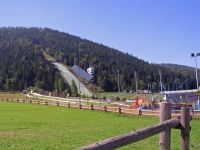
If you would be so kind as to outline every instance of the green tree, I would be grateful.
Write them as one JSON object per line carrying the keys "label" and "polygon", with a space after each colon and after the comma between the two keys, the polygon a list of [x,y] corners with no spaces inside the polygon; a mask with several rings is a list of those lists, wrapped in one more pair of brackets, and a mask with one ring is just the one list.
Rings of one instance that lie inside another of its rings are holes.
{"label": "green tree", "polygon": [[11,80],[9,79],[7,79],[6,82],[6,87],[5,85],[6,90],[10,90],[10,89],[12,86]]}
{"label": "green tree", "polygon": [[78,89],[74,81],[75,80],[72,80],[71,89],[71,96],[74,97],[78,97],[79,96],[78,93]]}
{"label": "green tree", "polygon": [[65,89],[64,82],[62,78],[59,78],[58,83],[58,90],[59,92],[63,92]]}
{"label": "green tree", "polygon": [[154,92],[159,90],[159,85],[155,82],[153,82],[152,85],[152,89]]}
{"label": "green tree", "polygon": [[141,90],[145,90],[146,86],[143,80],[138,80],[138,88]]}

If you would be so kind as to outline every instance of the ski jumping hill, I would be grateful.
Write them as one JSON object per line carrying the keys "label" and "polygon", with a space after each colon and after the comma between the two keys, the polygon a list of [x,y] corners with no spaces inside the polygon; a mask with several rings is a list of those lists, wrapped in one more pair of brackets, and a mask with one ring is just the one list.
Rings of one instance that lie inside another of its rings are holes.
{"label": "ski jumping hill", "polygon": [[85,87],[84,84],[83,84],[76,78],[77,77],[73,75],[66,67],[59,63],[56,62],[52,64],[56,65],[55,66],[60,72],[65,81],[71,86],[72,81],[73,79],[75,83],[78,89],[79,89],[79,83],[80,85],[81,96],[83,94],[88,95],[88,97],[91,97],[93,95],[90,91],[90,90]]}

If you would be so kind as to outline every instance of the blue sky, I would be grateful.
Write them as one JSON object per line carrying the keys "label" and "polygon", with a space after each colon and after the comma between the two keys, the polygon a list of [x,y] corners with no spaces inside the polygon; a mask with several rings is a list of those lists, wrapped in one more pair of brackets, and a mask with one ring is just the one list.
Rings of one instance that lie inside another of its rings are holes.
{"label": "blue sky", "polygon": [[[64,32],[84,38],[119,50],[123,52],[127,52],[138,58],[146,61],[150,63],[170,63],[195,67],[195,59],[191,57],[191,53],[196,53],[200,52],[200,0],[194,0],[190,1],[186,0],[0,0],[0,26],[3,27],[11,26],[36,27],[46,27]],[[200,57],[197,57],[197,61],[198,69],[200,66]]]}

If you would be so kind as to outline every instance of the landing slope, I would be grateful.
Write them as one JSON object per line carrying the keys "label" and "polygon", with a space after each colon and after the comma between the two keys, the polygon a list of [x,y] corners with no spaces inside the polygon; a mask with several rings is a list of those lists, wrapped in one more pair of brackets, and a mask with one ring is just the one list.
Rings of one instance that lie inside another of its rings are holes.
{"label": "landing slope", "polygon": [[80,84],[80,88],[81,94],[84,94],[89,96],[90,98],[92,95],[92,94],[89,89],[88,89],[84,86],[85,85],[81,83],[76,77],[76,76],[73,75],[66,67],[61,64],[56,62],[57,63],[53,63],[55,66],[60,72],[65,81],[67,81],[71,87],[72,80],[74,80],[77,87],[79,90],[79,82]]}

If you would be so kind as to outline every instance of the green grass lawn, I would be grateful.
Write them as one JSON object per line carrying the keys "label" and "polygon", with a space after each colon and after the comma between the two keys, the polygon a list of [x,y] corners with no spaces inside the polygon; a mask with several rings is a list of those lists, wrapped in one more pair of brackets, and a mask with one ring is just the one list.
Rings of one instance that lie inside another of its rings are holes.
{"label": "green grass lawn", "polygon": [[[26,95],[25,97],[22,93],[9,93],[1,92],[0,95],[0,99],[4,98],[15,99],[26,99]],[[27,98],[28,98],[28,97],[27,96]]]}
{"label": "green grass lawn", "polygon": [[105,96],[107,98],[115,97],[119,97],[121,99],[119,100],[128,99],[134,99],[138,96],[140,100],[141,96],[146,96],[147,101],[148,100],[152,100],[152,96],[153,97],[159,100],[161,99],[161,95],[160,93],[150,94],[151,93],[147,94],[142,94],[142,93],[140,94],[132,93],[116,92],[100,92],[102,93],[97,93],[95,94],[99,97],[103,97]]}
{"label": "green grass lawn", "polygon": [[[158,123],[159,118],[155,117],[140,116],[140,117],[135,116],[104,112],[105,111],[94,111],[82,109],[76,109],[72,108],[41,105],[25,103],[19,103],[0,101],[0,145],[1,149],[39,149],[44,150],[51,149],[56,150],[65,149],[70,150],[74,149],[118,135],[127,133],[151,125]],[[159,136],[157,135],[135,143],[118,149],[127,150],[131,149],[138,150],[144,149],[147,150],[152,150],[159,149]],[[191,121],[192,130],[191,131],[191,150],[195,150],[200,149],[200,132],[199,134],[200,119],[196,118]],[[176,150],[180,150],[180,130],[173,129],[172,132],[171,149]]]}
{"label": "green grass lawn", "polygon": [[[127,99],[125,100],[132,99],[132,100],[134,99],[138,96],[140,100],[141,96],[146,96],[146,99],[149,101],[151,101],[153,96],[156,100],[160,100],[161,99],[161,95],[159,93],[153,94],[138,94],[134,93],[130,94],[132,93],[114,92],[104,92],[99,93],[96,93],[97,97],[100,99],[104,97],[104,95],[107,99],[119,97],[121,99],[119,100]],[[26,97],[21,93],[2,93],[4,92],[0,93],[0,100],[1,98],[18,99],[26,99]],[[40,95],[42,96],[37,96],[32,94],[31,96],[33,97],[27,97],[27,99],[38,98],[43,98],[44,96]],[[99,100],[97,99],[96,99],[97,101]]]}

